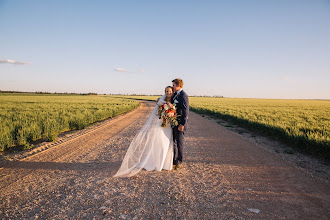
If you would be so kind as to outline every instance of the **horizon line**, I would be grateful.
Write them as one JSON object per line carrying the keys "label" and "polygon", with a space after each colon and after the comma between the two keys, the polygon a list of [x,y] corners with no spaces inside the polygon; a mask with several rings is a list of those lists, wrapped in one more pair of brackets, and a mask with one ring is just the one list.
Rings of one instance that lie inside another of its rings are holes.
{"label": "horizon line", "polygon": [[[6,91],[0,90],[0,94],[6,94],[4,93],[15,94],[38,94],[42,95],[53,94],[57,94],[76,95],[99,95],[128,96],[161,96],[164,94],[148,94],[150,95],[144,94],[131,94],[125,93],[127,94],[109,93],[102,93],[88,92],[84,93],[70,92],[47,92],[37,91],[33,92],[19,91]],[[232,97],[228,97],[217,95],[191,95],[188,97],[195,97],[224,98],[243,99],[266,99],[285,100],[316,100],[329,101],[330,99],[306,98],[255,98],[257,97],[252,98]]]}

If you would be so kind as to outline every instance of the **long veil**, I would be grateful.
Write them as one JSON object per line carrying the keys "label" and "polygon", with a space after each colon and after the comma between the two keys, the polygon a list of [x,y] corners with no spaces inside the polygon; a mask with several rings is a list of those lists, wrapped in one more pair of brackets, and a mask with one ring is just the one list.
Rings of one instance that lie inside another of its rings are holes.
{"label": "long veil", "polygon": [[[114,176],[115,177],[129,177],[134,175],[138,173],[144,167],[146,160],[149,157],[151,150],[157,142],[156,137],[157,139],[157,134],[161,128],[157,114],[158,109],[158,105],[156,105],[147,121],[134,137],[127,151],[120,168]],[[164,102],[165,96],[164,94],[159,100],[158,104]]]}

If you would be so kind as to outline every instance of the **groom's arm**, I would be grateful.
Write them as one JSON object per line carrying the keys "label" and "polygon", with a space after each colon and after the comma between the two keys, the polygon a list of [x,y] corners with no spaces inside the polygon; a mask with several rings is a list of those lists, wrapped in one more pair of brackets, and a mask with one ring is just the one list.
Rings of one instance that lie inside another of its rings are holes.
{"label": "groom's arm", "polygon": [[[180,125],[186,126],[189,112],[189,102],[188,97],[185,93],[182,98],[183,99],[182,102],[182,112]],[[183,129],[182,130],[183,132]]]}

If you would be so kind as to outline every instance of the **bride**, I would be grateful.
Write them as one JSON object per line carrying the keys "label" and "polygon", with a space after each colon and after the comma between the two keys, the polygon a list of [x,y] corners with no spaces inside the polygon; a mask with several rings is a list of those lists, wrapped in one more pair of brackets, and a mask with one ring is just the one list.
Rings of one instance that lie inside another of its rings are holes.
{"label": "bride", "polygon": [[114,176],[115,177],[129,177],[134,175],[138,173],[143,168],[148,171],[154,170],[159,171],[163,169],[168,170],[172,170],[173,162],[173,138],[172,129],[170,125],[163,127],[161,126],[163,121],[157,114],[158,110],[158,105],[165,103],[170,102],[173,94],[173,89],[170,85],[165,88],[165,95],[159,98],[155,107],[147,121],[135,136],[130,145],[124,158],[120,168]]}

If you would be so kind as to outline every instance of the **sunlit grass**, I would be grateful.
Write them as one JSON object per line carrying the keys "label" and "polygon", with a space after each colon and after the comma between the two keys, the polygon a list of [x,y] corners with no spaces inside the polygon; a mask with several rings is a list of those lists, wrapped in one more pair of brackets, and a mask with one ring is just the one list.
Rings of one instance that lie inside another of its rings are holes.
{"label": "sunlit grass", "polygon": [[49,142],[55,140],[58,134],[64,131],[82,129],[91,123],[115,116],[128,111],[140,105],[137,101],[108,96],[59,95],[42,95],[20,94],[0,94],[0,150],[2,151],[17,146],[25,146],[29,148],[29,143],[45,137]]}

